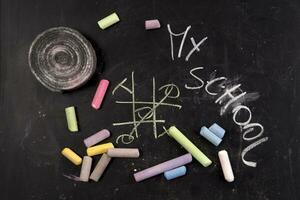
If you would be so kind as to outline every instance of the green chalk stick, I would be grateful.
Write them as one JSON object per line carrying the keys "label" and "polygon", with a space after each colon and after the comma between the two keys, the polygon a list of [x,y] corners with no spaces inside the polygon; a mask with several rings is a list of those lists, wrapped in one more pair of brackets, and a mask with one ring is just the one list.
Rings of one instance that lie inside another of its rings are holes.
{"label": "green chalk stick", "polygon": [[193,157],[197,160],[205,167],[206,167],[213,163],[212,162],[209,158],[205,157],[207,156],[201,152],[195,145],[178,130],[175,126],[171,126],[167,131],[168,135],[175,139],[178,143],[182,145],[188,152],[192,154]]}
{"label": "green chalk stick", "polygon": [[69,131],[73,132],[77,132],[78,130],[77,120],[75,111],[75,107],[73,106],[65,108],[65,110],[67,121]]}
{"label": "green chalk stick", "polygon": [[112,13],[112,14],[104,18],[99,21],[98,20],[98,24],[101,29],[105,29],[114,24],[120,21],[120,20],[117,14],[116,13]]}

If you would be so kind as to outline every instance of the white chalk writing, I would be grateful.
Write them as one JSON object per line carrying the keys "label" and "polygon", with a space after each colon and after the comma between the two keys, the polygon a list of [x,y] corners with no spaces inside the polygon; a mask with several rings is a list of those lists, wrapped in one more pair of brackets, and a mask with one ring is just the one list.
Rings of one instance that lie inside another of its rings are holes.
{"label": "white chalk writing", "polygon": [[[237,125],[241,127],[244,132],[242,138],[246,141],[251,141],[257,139],[263,135],[264,131],[264,127],[259,123],[251,123],[252,117],[252,113],[249,107],[241,104],[247,101],[247,92],[244,92],[241,88],[241,84],[231,85],[225,85],[229,78],[223,77],[219,77],[208,80],[205,84],[202,78],[200,78],[199,74],[195,74],[196,71],[204,70],[204,67],[195,67],[189,72],[192,77],[197,81],[198,85],[192,86],[188,84],[185,84],[184,87],[189,90],[199,90],[205,85],[205,90],[210,96],[218,96],[214,103],[221,105],[220,112],[221,117],[231,109],[233,122]],[[183,36],[181,40],[180,46],[178,52],[178,58],[180,58],[182,53],[186,38],[191,27],[190,25],[186,27],[185,32],[177,33],[172,32],[170,24],[167,25],[170,36],[171,56],[172,60],[174,60],[174,44],[173,37]],[[247,161],[243,158],[249,151],[257,146],[262,143],[266,142],[268,139],[268,137],[264,137],[254,142],[248,146],[243,150],[241,155],[243,163],[251,167],[256,167],[256,162],[251,161]],[[189,61],[189,59],[194,52],[200,52],[200,47],[209,37],[204,37],[200,42],[196,43],[194,37],[190,37],[190,40],[193,46],[193,47],[185,57],[185,61]],[[237,117],[246,112],[248,117],[246,120],[239,120]],[[248,135],[254,131],[255,127],[260,129],[258,133],[252,137]]]}
{"label": "white chalk writing", "polygon": [[[191,29],[191,26],[188,26],[184,32],[178,33],[177,34],[172,31],[170,25],[171,24],[167,24],[167,26],[170,36],[171,53],[171,57],[173,61],[174,59],[174,44],[173,37],[176,37],[183,36],[182,38],[178,52],[178,58],[181,58],[181,55],[183,47],[185,43],[186,38],[190,29]],[[195,51],[199,52],[200,50],[200,48],[199,48],[208,38],[209,37],[205,37],[196,44],[196,43],[193,37],[190,38],[193,47],[189,52],[185,58],[185,61],[189,61],[189,59],[191,56]]]}

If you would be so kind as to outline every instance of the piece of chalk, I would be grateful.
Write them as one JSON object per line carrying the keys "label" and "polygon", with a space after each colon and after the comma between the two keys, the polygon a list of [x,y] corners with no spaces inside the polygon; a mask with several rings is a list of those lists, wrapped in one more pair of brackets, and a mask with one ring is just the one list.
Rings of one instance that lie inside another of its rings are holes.
{"label": "piece of chalk", "polygon": [[182,166],[177,168],[164,172],[164,176],[167,180],[171,180],[176,178],[179,177],[184,176],[186,173],[186,167],[184,166]]}
{"label": "piece of chalk", "polygon": [[64,148],[61,153],[62,153],[63,157],[64,156],[74,164],[76,165],[80,165],[82,162],[82,158],[75,153],[75,152],[68,148]]}
{"label": "piece of chalk", "polygon": [[84,156],[83,159],[81,168],[80,177],[80,181],[87,182],[88,182],[90,174],[92,163],[92,158],[88,156]]}
{"label": "piece of chalk", "polygon": [[65,108],[65,110],[67,122],[68,127],[69,131],[73,132],[77,132],[78,130],[77,120],[76,115],[75,108],[76,107],[73,106]]}
{"label": "piece of chalk", "polygon": [[145,23],[145,28],[146,30],[157,29],[161,27],[159,20],[155,19],[151,20],[146,20]]}
{"label": "piece of chalk", "polygon": [[213,125],[209,127],[209,130],[215,134],[217,136],[222,139],[224,137],[225,131],[223,128],[218,125],[219,124],[214,123]]}
{"label": "piece of chalk", "polygon": [[101,80],[98,86],[91,105],[94,109],[99,109],[102,103],[106,92],[109,84],[109,81],[104,79],[102,80]]}
{"label": "piece of chalk", "polygon": [[104,18],[99,21],[98,20],[98,24],[101,29],[105,29],[120,21],[120,20],[117,14],[116,13],[112,13],[112,14]]}
{"label": "piece of chalk", "polygon": [[184,155],[170,160],[154,166],[136,173],[134,174],[134,178],[136,182],[139,182],[148,178],[152,177],[170,170],[186,164],[192,162],[192,155],[188,153]]}
{"label": "piece of chalk", "polygon": [[84,143],[86,147],[90,147],[102,141],[110,136],[110,132],[106,129],[104,129],[92,135],[85,139],[84,138]]}
{"label": "piece of chalk", "polygon": [[218,152],[218,155],[221,165],[225,180],[229,182],[233,182],[234,180],[234,176],[231,165],[228,154],[226,150],[223,150]]}
{"label": "piece of chalk", "polygon": [[173,138],[190,153],[191,153],[193,157],[205,167],[209,166],[212,162],[207,156],[203,153],[187,138],[174,126],[171,126],[168,130],[167,132],[169,136],[170,136]]}
{"label": "piece of chalk", "polygon": [[200,135],[207,139],[210,142],[216,146],[217,146],[221,143],[222,139],[221,139],[217,136],[204,126],[205,127],[202,127],[200,131]]}
{"label": "piece of chalk", "polygon": [[111,159],[111,157],[109,157],[105,152],[101,157],[94,169],[92,173],[91,174],[90,179],[94,180],[96,182],[100,179],[104,171],[109,163]]}
{"label": "piece of chalk", "polygon": [[135,148],[110,148],[112,149],[108,149],[107,154],[111,157],[128,158],[138,158],[140,154],[139,151],[139,149]]}
{"label": "piece of chalk", "polygon": [[113,148],[114,148],[114,145],[111,143],[107,143],[99,145],[98,145],[91,147],[87,148],[87,154],[88,156],[92,156],[101,154],[106,153],[108,149]]}

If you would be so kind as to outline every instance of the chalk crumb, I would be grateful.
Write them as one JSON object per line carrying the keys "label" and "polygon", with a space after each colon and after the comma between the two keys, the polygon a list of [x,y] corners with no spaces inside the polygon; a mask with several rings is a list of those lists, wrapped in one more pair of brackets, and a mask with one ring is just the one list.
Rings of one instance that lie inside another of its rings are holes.
{"label": "chalk crumb", "polygon": [[60,200],[66,200],[67,198],[64,194],[60,194],[59,197]]}
{"label": "chalk crumb", "polygon": [[72,175],[67,175],[63,174],[63,176],[71,180],[78,181],[80,181],[80,177],[76,176],[71,174]]}

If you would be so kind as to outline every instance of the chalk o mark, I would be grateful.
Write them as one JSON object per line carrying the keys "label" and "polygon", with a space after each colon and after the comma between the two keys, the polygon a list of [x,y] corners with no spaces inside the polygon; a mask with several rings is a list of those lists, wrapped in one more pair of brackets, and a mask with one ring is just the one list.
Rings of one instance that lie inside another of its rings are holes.
{"label": "chalk o mark", "polygon": [[[250,122],[252,118],[252,114],[250,109],[246,106],[242,105],[239,105],[232,110],[233,116],[233,121],[238,125],[242,126],[246,126]],[[236,116],[239,111],[242,110],[242,109],[247,110],[249,114],[248,120],[244,122],[241,122],[237,121]]]}
{"label": "chalk o mark", "polygon": [[[257,123],[251,123],[246,125],[242,128],[245,129],[249,129],[247,130],[243,133],[243,139],[246,141],[250,141],[255,139],[261,136],[262,136],[263,132],[264,132],[264,128],[261,124]],[[247,134],[255,130],[254,129],[253,127],[256,127],[255,126],[260,128],[261,129],[259,133],[256,135],[252,137],[246,137]]]}
{"label": "chalk o mark", "polygon": [[244,156],[251,150],[257,146],[267,141],[268,141],[268,137],[263,137],[265,138],[262,138],[259,140],[251,144],[244,149],[241,154],[242,160],[245,165],[252,167],[256,167],[257,165],[257,163],[252,161],[248,161],[244,159]]}

